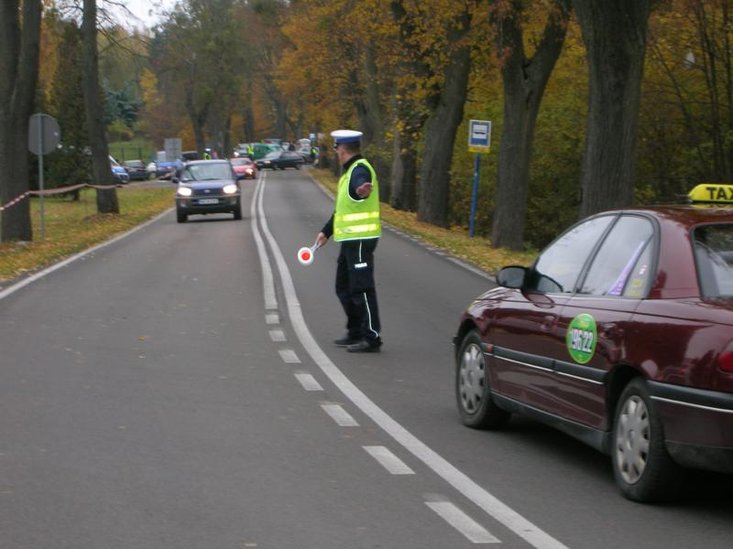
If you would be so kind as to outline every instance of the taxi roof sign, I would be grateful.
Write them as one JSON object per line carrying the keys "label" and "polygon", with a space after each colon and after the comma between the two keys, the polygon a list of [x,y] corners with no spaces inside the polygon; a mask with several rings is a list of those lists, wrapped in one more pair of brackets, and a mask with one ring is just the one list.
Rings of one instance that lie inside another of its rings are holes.
{"label": "taxi roof sign", "polygon": [[733,204],[733,184],[709,183],[704,183],[696,185],[687,195],[691,202],[696,203]]}

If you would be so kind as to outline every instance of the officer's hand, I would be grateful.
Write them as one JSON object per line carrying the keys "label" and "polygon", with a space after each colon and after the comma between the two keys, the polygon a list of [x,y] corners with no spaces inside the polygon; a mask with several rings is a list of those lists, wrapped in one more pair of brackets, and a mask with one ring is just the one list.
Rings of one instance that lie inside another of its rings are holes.
{"label": "officer's hand", "polygon": [[316,242],[319,247],[324,245],[327,243],[328,239],[324,233],[323,232],[319,232],[316,238]]}
{"label": "officer's hand", "polygon": [[361,198],[367,198],[371,193],[373,188],[371,183],[370,182],[366,182],[359,186],[356,190],[356,194]]}

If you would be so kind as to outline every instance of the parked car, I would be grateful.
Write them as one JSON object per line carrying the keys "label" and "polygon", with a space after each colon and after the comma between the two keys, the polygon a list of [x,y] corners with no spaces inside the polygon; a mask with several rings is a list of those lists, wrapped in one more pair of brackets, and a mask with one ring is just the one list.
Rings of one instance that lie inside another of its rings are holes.
{"label": "parked car", "polygon": [[[610,455],[616,482],[625,497],[640,501],[657,501],[672,497],[680,485],[684,466],[733,474],[733,209],[687,205],[609,211],[586,218],[563,233],[542,252],[530,267],[511,266],[501,269],[495,278],[499,286],[478,297],[463,314],[455,338],[455,392],[460,419],[469,427],[495,429],[505,426],[511,414],[521,414],[547,423]],[[733,196],[733,185],[709,186],[709,195]]]}
{"label": "parked car", "polygon": [[127,160],[123,162],[123,166],[127,172],[131,181],[138,180],[148,180],[148,173],[145,165],[142,160]]}
{"label": "parked car", "polygon": [[238,179],[255,179],[257,175],[257,168],[254,162],[249,158],[245,156],[235,157],[230,159],[233,169]]}
{"label": "parked car", "polygon": [[182,223],[186,222],[189,215],[198,214],[223,213],[232,213],[236,221],[242,219],[241,200],[241,192],[237,178],[228,159],[220,160],[199,160],[188,162],[172,180],[178,185],[176,196],[176,204],[177,222]]}
{"label": "parked car", "polygon": [[130,177],[128,173],[122,165],[120,165],[110,154],[109,159],[113,177],[116,183],[121,184],[126,184],[130,182]]}
{"label": "parked car", "polygon": [[278,150],[270,152],[264,158],[256,160],[256,164],[259,169],[269,168],[272,169],[281,169],[292,168],[299,169],[305,163],[303,157],[295,151]]}

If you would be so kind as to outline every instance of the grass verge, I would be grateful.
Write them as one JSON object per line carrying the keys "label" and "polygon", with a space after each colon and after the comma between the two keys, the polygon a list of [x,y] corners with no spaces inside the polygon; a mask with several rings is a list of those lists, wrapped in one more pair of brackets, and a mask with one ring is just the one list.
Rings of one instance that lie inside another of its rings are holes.
{"label": "grass verge", "polygon": [[44,237],[41,241],[40,212],[40,198],[32,198],[31,207],[34,241],[30,242],[0,243],[0,282],[7,281],[43,268],[137,226],[174,205],[174,192],[169,188],[160,188],[127,186],[118,188],[117,193],[121,214],[97,214],[96,199],[96,189],[81,189],[79,201],[73,201],[69,198],[48,197],[44,198]]}

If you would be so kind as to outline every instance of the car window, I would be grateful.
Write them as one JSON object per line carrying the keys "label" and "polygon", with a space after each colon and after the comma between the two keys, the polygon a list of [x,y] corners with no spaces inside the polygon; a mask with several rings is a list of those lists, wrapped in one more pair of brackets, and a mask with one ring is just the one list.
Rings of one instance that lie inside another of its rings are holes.
{"label": "car window", "polygon": [[535,263],[534,274],[528,288],[543,292],[557,293],[555,292],[570,293],[574,292],[577,280],[590,254],[604,232],[613,220],[614,216],[608,215],[591,218],[577,225],[562,235],[545,249]]}
{"label": "car window", "polygon": [[232,179],[232,173],[229,163],[217,162],[216,163],[196,164],[186,166],[181,175],[181,181],[187,182],[197,180],[196,181],[226,179]]}
{"label": "car window", "polygon": [[733,225],[727,224],[719,224],[715,225],[707,225],[695,228],[693,232],[693,240],[695,248],[695,257],[699,280],[702,294],[707,297],[729,297],[733,295]]}
{"label": "car window", "polygon": [[611,296],[644,297],[651,273],[650,262],[652,258],[652,238],[655,231],[650,220],[639,216],[622,216],[612,228],[595,256],[580,290],[582,294]]}

